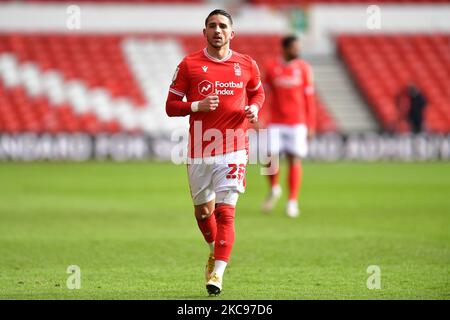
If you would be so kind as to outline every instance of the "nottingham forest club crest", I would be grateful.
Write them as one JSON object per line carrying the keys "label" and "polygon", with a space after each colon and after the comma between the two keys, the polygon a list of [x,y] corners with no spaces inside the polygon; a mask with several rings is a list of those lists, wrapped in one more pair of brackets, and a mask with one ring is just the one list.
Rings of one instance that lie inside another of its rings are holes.
{"label": "nottingham forest club crest", "polygon": [[241,76],[242,72],[241,74],[241,69],[239,63],[234,63],[234,70],[235,76]]}

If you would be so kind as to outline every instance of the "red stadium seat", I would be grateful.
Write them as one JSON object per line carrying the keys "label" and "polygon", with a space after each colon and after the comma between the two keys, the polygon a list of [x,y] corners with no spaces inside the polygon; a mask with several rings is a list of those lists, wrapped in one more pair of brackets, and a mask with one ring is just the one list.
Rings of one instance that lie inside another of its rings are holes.
{"label": "red stadium seat", "polygon": [[377,116],[381,124],[385,129],[403,132],[407,129],[406,123],[399,121],[401,117],[395,101],[398,93],[409,82],[414,82],[421,88],[429,103],[426,110],[425,122],[428,130],[439,133],[450,132],[450,63],[450,34],[422,34],[420,35],[341,35],[337,37],[338,50],[349,71],[353,77]]}

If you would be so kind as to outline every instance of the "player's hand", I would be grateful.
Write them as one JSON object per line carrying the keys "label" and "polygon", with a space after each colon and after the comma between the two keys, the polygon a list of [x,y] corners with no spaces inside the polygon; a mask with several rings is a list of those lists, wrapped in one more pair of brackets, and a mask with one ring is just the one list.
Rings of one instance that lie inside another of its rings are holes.
{"label": "player's hand", "polygon": [[249,119],[250,123],[256,123],[258,120],[258,115],[259,109],[258,107],[254,105],[249,105],[251,106],[245,106],[244,109],[247,119]]}
{"label": "player's hand", "polygon": [[211,94],[204,99],[199,102],[198,107],[198,111],[203,112],[209,112],[213,111],[218,107],[219,103],[219,99],[218,95],[214,94]]}
{"label": "player's hand", "polygon": [[307,137],[308,140],[311,140],[316,135],[315,131],[311,130],[308,130]]}

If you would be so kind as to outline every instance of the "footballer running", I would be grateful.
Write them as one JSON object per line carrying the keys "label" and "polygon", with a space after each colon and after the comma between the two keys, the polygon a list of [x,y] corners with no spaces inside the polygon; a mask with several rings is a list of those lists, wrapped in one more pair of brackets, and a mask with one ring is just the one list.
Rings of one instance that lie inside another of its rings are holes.
{"label": "footballer running", "polygon": [[190,126],[189,130],[188,161],[187,167],[190,191],[194,207],[194,211],[198,226],[210,250],[205,272],[206,289],[210,295],[218,295],[222,290],[224,272],[229,260],[235,238],[235,209],[239,195],[245,191],[245,170],[248,158],[248,145],[247,130],[248,122],[255,123],[258,119],[258,112],[262,106],[265,98],[258,67],[255,61],[249,56],[230,50],[230,42],[235,36],[231,14],[217,8],[207,16],[203,33],[206,40],[206,48],[186,56],[177,67],[170,87],[165,110],[170,117],[189,116]]}
{"label": "footballer running", "polygon": [[[316,127],[316,111],[313,78],[311,68],[304,60],[300,59],[300,42],[296,36],[285,36],[281,43],[283,53],[282,57],[278,57],[269,63],[266,70],[265,81],[266,86],[273,96],[272,103],[269,109],[268,133],[269,153],[275,162],[282,154],[286,154],[289,165],[288,183],[289,189],[288,201],[286,207],[287,216],[294,218],[299,216],[300,212],[298,200],[302,175],[301,159],[307,155],[308,149],[307,140],[314,135]],[[282,190],[279,184],[279,169],[273,174],[269,175],[270,191],[262,206],[264,212],[271,211],[280,197]]]}

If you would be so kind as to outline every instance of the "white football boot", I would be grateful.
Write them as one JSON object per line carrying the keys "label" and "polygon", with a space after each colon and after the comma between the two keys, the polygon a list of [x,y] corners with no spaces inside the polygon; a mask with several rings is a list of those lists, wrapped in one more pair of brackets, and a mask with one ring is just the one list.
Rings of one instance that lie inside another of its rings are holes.
{"label": "white football boot", "polygon": [[210,278],[208,282],[207,280],[206,287],[207,290],[209,295],[216,295],[216,296],[220,294],[222,290],[222,280],[217,273],[213,273]]}
{"label": "white football boot", "polygon": [[266,213],[272,211],[276,204],[279,198],[281,197],[282,191],[281,187],[278,185],[271,189],[267,197],[262,206],[262,211]]}
{"label": "white football boot", "polygon": [[300,215],[300,211],[298,207],[298,204],[296,200],[289,200],[286,207],[286,213],[288,217],[294,218],[298,217]]}

